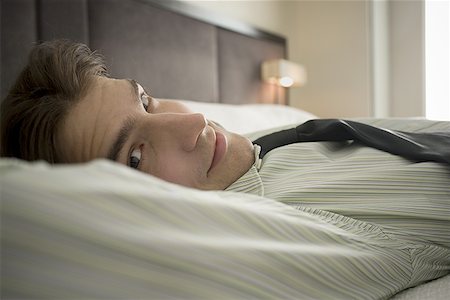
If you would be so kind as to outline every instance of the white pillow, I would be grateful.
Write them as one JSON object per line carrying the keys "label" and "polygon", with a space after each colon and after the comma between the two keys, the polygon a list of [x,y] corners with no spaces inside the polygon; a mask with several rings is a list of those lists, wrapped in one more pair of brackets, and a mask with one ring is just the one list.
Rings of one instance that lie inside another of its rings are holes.
{"label": "white pillow", "polygon": [[295,123],[300,124],[308,120],[317,118],[317,116],[305,111],[293,107],[270,104],[254,104],[238,105],[215,103],[206,103],[182,100],[182,102],[192,110],[204,114],[206,118],[213,120],[224,126],[227,130],[241,134],[245,134]]}
{"label": "white pillow", "polygon": [[[309,245],[310,231],[314,232],[312,244],[318,236],[325,236],[338,230],[333,225],[324,223],[320,218],[269,199],[251,195],[222,191],[200,191],[169,183],[119,164],[104,160],[99,160],[84,164],[51,166],[43,162],[31,163],[10,159],[0,159],[0,182],[2,206],[2,229],[1,233],[2,257],[2,297],[7,298],[22,298],[65,299],[69,298],[144,299],[209,299],[213,298],[236,299],[277,298],[275,295],[302,296],[302,277],[308,274],[297,271],[295,285],[288,271],[293,264],[278,253],[292,252],[292,257],[307,258],[318,251],[304,253],[302,243]],[[281,234],[277,233],[284,228],[293,229]],[[301,238],[301,227],[305,230],[305,239]],[[274,268],[285,271],[272,274]],[[290,287],[285,292],[285,283]]]}
{"label": "white pillow", "polygon": [[[298,210],[273,200],[248,194],[219,191],[212,192],[195,190],[169,183],[119,164],[103,160],[94,161],[86,164],[51,166],[43,162],[31,163],[0,158],[0,181],[2,212],[1,250],[2,296],[6,298],[51,298],[55,299],[78,298],[130,299],[134,298],[157,299],[189,298],[194,299],[248,299],[271,298],[296,299],[343,298],[347,291],[339,286],[345,281],[349,291],[353,290],[351,277],[344,277],[337,288],[331,288],[326,277],[338,276],[350,257],[366,264],[369,257],[375,254],[361,242],[353,241],[370,237],[357,237],[366,229],[372,232],[375,226],[336,226],[341,222],[355,223],[352,219],[317,210]],[[380,294],[366,295],[370,298]]]}

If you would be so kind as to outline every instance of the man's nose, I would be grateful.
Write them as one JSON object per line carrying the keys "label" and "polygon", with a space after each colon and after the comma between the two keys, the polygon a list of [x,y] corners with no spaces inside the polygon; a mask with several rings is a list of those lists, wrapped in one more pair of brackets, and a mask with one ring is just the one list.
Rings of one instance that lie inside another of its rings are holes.
{"label": "man's nose", "polygon": [[[183,150],[190,152],[196,147],[199,136],[203,133],[208,123],[206,119],[203,114],[199,113],[191,113],[189,114],[183,114],[185,121],[180,125],[184,130],[180,130]],[[184,131],[184,135],[183,132]]]}
{"label": "man's nose", "polygon": [[199,136],[201,135],[207,126],[207,121],[203,114],[197,113],[169,113],[167,114],[162,114],[158,117],[165,118],[162,123],[162,128],[171,139],[175,139],[175,141],[182,150],[189,152],[193,150],[196,147]]}

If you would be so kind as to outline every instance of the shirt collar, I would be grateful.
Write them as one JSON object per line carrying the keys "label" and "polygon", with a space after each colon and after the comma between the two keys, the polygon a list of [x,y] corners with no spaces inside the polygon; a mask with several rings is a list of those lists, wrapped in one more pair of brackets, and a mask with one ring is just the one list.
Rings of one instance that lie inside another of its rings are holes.
{"label": "shirt collar", "polygon": [[258,145],[254,145],[254,150],[255,160],[253,164],[247,172],[241,177],[224,190],[230,191],[247,193],[262,196],[264,196],[264,189],[261,178],[259,174],[259,169],[261,168],[261,164],[262,160],[259,158],[259,154],[262,148]]}
{"label": "shirt collar", "polygon": [[259,145],[255,144],[253,144],[254,148],[254,156],[255,158],[253,166],[259,171],[261,168],[262,160],[259,156],[259,155],[261,151],[261,147]]}

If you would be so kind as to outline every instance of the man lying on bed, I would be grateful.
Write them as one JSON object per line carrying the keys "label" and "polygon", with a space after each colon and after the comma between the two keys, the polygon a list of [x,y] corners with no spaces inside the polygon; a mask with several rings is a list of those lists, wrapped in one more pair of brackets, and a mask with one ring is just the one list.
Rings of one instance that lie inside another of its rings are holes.
{"label": "man lying on bed", "polygon": [[[404,264],[408,268],[400,273],[409,274],[402,288],[443,275],[450,265],[450,186],[448,182],[450,171],[449,166],[432,162],[414,163],[401,157],[356,144],[328,143],[299,143],[281,147],[267,154],[261,161],[258,157],[260,148],[245,137],[229,132],[214,122],[205,119],[201,114],[191,112],[179,102],[153,99],[135,80],[108,78],[101,58],[83,45],[60,41],[38,45],[31,54],[29,63],[2,105],[2,156],[12,156],[28,160],[44,159],[52,163],[74,163],[90,161],[96,158],[107,158],[171,182],[200,189],[237,191],[260,195],[292,205],[332,212],[383,227],[388,232],[404,238],[398,247],[423,249],[425,257],[406,257],[412,260],[423,260],[412,271],[409,262]],[[394,257],[394,261],[405,259],[395,256],[392,242],[381,239],[374,242],[380,246],[373,251]],[[400,276],[398,268],[383,270],[385,278]],[[450,125],[441,123],[436,129],[450,131]],[[348,268],[354,267],[350,260]]]}

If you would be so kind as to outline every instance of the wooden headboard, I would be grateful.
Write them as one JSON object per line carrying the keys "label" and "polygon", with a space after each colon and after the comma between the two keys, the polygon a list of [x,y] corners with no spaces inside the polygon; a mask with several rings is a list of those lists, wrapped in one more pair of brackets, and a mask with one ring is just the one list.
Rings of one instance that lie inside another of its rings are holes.
{"label": "wooden headboard", "polygon": [[59,38],[67,38],[87,44],[91,49],[96,50],[105,55],[110,74],[117,78],[134,78],[148,88],[154,97],[181,99],[207,102],[238,103],[274,102],[274,87],[260,81],[260,65],[263,60],[286,57],[286,38],[256,29],[246,24],[210,13],[200,8],[181,1],[155,0],[1,0],[1,94],[3,98],[23,66],[30,48],[37,42]]}

